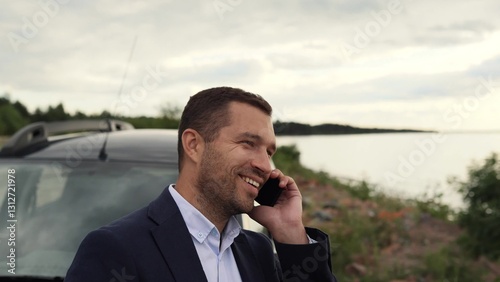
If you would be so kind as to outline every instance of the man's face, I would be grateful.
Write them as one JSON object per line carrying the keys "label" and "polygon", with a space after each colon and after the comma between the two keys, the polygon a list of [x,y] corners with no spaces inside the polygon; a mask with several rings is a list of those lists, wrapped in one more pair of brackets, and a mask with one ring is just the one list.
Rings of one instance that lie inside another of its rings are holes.
{"label": "man's face", "polygon": [[222,128],[214,141],[206,145],[200,166],[197,184],[200,190],[202,199],[213,208],[215,212],[222,213],[226,216],[252,211],[253,202],[259,190],[270,175],[271,169],[270,157],[275,151],[275,137],[271,120],[269,116],[257,108],[243,103],[233,102],[229,104],[230,125]]}

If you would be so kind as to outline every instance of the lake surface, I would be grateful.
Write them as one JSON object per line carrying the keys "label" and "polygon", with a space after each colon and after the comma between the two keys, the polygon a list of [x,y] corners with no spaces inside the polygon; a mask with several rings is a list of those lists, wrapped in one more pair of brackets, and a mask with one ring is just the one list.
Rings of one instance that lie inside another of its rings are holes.
{"label": "lake surface", "polygon": [[384,134],[286,136],[277,137],[278,146],[296,144],[301,154],[301,161],[305,166],[317,170],[322,170],[333,176],[344,178],[367,181],[376,184],[378,188],[390,194],[413,198],[424,194],[443,193],[443,202],[457,208],[464,206],[461,197],[455,189],[447,183],[447,179],[452,176],[456,176],[461,180],[467,180],[467,169],[473,161],[481,162],[493,152],[500,153],[500,133],[450,133],[446,134],[428,133],[386,133]]}

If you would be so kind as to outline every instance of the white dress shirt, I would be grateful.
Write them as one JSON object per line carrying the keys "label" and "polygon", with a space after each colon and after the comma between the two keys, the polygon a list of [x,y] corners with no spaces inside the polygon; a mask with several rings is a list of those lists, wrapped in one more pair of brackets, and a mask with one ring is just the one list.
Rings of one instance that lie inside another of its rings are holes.
{"label": "white dress shirt", "polygon": [[180,211],[190,233],[205,274],[209,282],[242,282],[241,277],[231,247],[234,240],[240,233],[241,227],[235,217],[231,217],[222,233],[222,238],[216,227],[199,211],[186,200],[175,190],[174,185],[170,185],[169,190]]}

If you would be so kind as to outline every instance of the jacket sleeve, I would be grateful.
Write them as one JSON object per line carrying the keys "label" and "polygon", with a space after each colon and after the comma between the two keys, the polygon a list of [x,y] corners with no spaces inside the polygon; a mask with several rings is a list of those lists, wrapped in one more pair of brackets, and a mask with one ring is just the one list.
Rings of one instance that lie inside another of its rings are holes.
{"label": "jacket sleeve", "polygon": [[275,245],[282,273],[282,281],[289,282],[335,282],[337,278],[332,274],[331,265],[331,261],[329,240],[327,235],[319,230],[310,228],[306,228],[306,231],[309,237],[317,241],[317,243],[315,243],[304,245],[297,245],[283,244],[275,241]]}
{"label": "jacket sleeve", "polygon": [[139,281],[135,268],[133,260],[127,252],[127,249],[123,247],[111,231],[104,229],[99,229],[88,234],[82,242],[70,267],[64,280],[66,282],[110,281]]}

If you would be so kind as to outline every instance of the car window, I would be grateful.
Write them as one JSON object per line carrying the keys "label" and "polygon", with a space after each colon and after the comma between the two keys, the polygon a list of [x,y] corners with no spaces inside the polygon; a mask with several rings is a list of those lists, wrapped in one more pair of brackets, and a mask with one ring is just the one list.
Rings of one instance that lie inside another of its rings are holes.
{"label": "car window", "polygon": [[[94,162],[82,163],[74,169],[56,162],[26,163],[17,162],[7,165],[0,163],[0,219],[0,254],[7,254],[11,247],[6,242],[12,235],[7,227],[12,223],[7,221],[11,210],[10,206],[15,206],[15,236],[16,274],[56,277],[63,277],[72,261],[80,242],[87,233],[118,218],[144,206],[157,197],[166,186],[177,181],[177,166],[139,163],[120,163]],[[8,195],[7,184],[7,169],[15,169],[15,194]],[[0,260],[0,275],[7,274],[7,256],[1,255]],[[7,199],[15,197],[15,204]]]}

